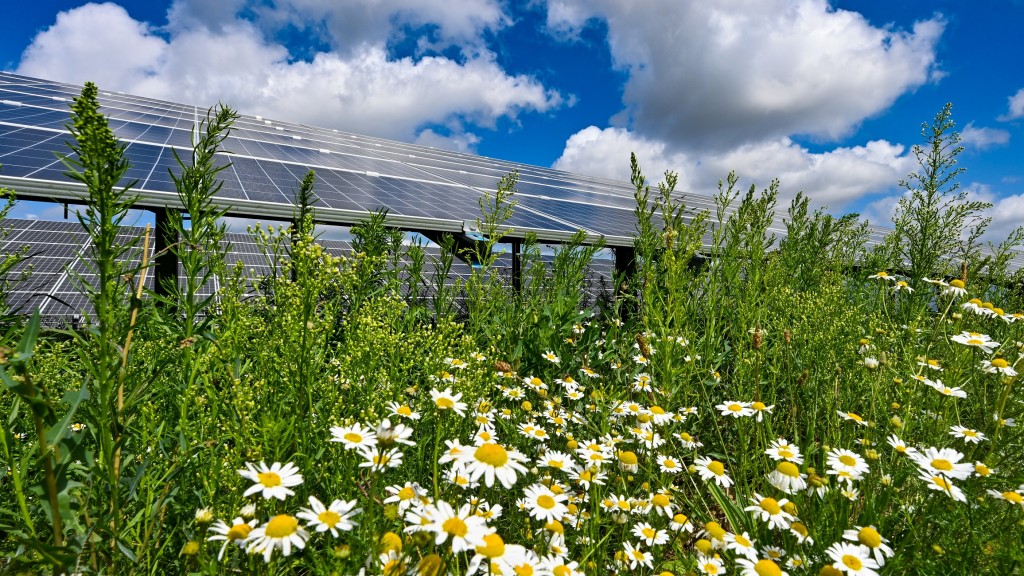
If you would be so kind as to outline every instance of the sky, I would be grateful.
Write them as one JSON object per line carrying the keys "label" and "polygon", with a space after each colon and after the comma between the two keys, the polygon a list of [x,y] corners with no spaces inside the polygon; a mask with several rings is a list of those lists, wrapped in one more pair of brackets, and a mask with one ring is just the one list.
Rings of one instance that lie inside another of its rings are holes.
{"label": "sky", "polygon": [[[732,170],[745,185],[765,186],[778,177],[783,205],[800,191],[835,214],[858,212],[885,226],[903,190],[897,184],[918,166],[911,147],[922,142],[921,127],[950,101],[963,144],[961,185],[972,198],[992,202],[990,239],[998,240],[1024,220],[1024,44],[1019,39],[1024,0],[884,0],[690,0],[125,0],[102,3],[51,0],[9,3],[0,24],[0,69],[68,83],[96,82],[102,88],[203,106],[224,102],[244,113],[462,151],[585,174],[629,180],[629,152],[636,152],[646,174],[656,182],[667,169],[679,173],[679,189],[709,196]],[[25,206],[19,213],[62,213]]]}

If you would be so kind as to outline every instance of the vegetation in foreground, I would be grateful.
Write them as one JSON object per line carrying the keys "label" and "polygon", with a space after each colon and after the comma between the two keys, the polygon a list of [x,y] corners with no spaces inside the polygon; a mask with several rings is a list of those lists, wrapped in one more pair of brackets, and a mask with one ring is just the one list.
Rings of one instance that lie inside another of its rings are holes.
{"label": "vegetation in foreground", "polygon": [[[776,245],[768,232],[779,186],[740,193],[733,175],[719,187],[716,213],[687,213],[671,173],[652,191],[634,161],[638,224],[635,272],[616,281],[616,298],[589,303],[581,294],[587,266],[597,250],[578,235],[545,266],[534,238],[525,242],[523,289],[515,293],[502,280],[493,255],[514,202],[512,176],[482,205],[480,267],[455,291],[442,282],[450,255],[435,263],[438,275],[424,278],[422,250],[404,246],[378,214],[356,229],[356,254],[339,260],[325,254],[313,238],[313,175],[300,184],[296,221],[289,228],[256,231],[276,271],[264,279],[224,267],[221,214],[209,201],[217,188],[216,151],[236,116],[224,107],[211,111],[175,181],[192,223],[171,222],[183,240],[174,247],[186,276],[163,297],[138,298],[148,262],[136,257],[146,239],[123,245],[115,233],[132,203],[131,190],[117,187],[127,165],[88,85],[73,107],[71,175],[90,189],[82,225],[91,238],[90,274],[80,279],[93,304],[87,330],[41,330],[38,317],[10,321],[0,359],[3,473],[0,484],[0,573],[517,574],[568,576],[583,574],[1011,574],[1024,562],[1024,476],[1019,378],[1024,332],[1020,275],[1007,275],[1006,260],[1024,235],[1019,231],[982,258],[980,209],[955,190],[957,142],[947,106],[926,129],[920,174],[912,174],[890,238],[869,248],[863,225],[811,211],[802,195],[788,209],[786,238]],[[229,279],[214,299],[199,295],[209,274]]]}

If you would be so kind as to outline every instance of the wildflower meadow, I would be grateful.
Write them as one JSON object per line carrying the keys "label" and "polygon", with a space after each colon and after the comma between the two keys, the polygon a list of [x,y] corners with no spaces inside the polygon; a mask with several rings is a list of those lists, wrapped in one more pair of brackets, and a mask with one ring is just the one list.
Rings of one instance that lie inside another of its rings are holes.
{"label": "wildflower meadow", "polygon": [[[603,254],[601,241],[579,234],[546,257],[535,237],[523,239],[522,287],[511,287],[497,257],[515,231],[502,225],[516,208],[514,173],[482,203],[473,274],[453,286],[444,281],[451,253],[434,258],[432,276],[409,264],[425,256],[375,213],[353,229],[356,251],[344,258],[331,257],[316,243],[315,173],[297,183],[296,220],[287,226],[252,229],[275,272],[262,278],[224,264],[222,211],[211,202],[225,158],[216,153],[237,115],[225,106],[211,110],[173,177],[190,220],[171,222],[182,241],[172,247],[185,275],[163,295],[143,295],[148,237],[127,238],[117,233],[133,203],[132,189],[119,184],[128,166],[89,85],[73,104],[67,171],[90,190],[80,223],[91,238],[82,285],[92,305],[84,328],[43,328],[38,316],[7,311],[0,351],[0,455],[0,574],[95,574],[579,575],[779,575],[1012,574],[1024,570],[1024,452],[1020,374],[1024,349],[1022,273],[1006,266],[1024,238],[1020,229],[1000,244],[983,245],[984,208],[956,188],[958,142],[948,106],[928,125],[889,236],[876,242],[858,220],[812,209],[804,194],[779,208],[780,183],[741,191],[733,174],[720,183],[713,211],[692,211],[671,173],[651,186],[633,159],[636,202],[635,264],[603,290],[587,292],[589,265]],[[214,298],[199,290],[213,272],[225,279]],[[775,213],[784,209],[786,232],[780,239],[768,229]],[[27,254],[16,250],[2,256],[5,266]]]}

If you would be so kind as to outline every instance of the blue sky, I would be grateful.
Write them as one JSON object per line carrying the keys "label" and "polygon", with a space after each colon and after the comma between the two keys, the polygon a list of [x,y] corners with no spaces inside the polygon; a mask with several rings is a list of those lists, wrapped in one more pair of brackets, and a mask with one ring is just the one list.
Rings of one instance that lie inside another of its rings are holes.
{"label": "blue sky", "polygon": [[909,147],[921,141],[920,128],[949,100],[964,141],[962,186],[974,197],[992,202],[994,238],[1024,221],[1024,43],[1018,42],[1024,1],[910,1],[732,0],[717,2],[606,0],[390,0],[138,0],[99,4],[57,0],[9,5],[0,28],[0,69],[67,82],[97,81],[101,87],[201,105],[223,101],[244,112],[602,176],[628,179],[628,153],[636,151],[649,176],[676,169],[683,189],[709,195],[730,169],[759,186],[779,177],[784,199],[801,191],[836,212],[859,211],[884,225],[901,192],[896,183],[916,166]]}

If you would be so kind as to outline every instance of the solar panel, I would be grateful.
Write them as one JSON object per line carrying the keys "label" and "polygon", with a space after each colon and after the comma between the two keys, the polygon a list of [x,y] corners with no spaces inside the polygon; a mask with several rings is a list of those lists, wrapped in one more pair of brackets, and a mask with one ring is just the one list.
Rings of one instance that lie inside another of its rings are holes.
{"label": "solar panel", "polygon": [[[386,207],[391,226],[428,232],[460,232],[480,215],[478,200],[495,189],[500,178],[515,170],[519,175],[514,216],[507,224],[518,238],[533,231],[541,241],[556,242],[567,240],[579,228],[594,237],[603,236],[610,247],[631,247],[635,228],[633,188],[629,183],[445,150],[244,114],[237,120],[217,161],[232,166],[222,172],[223,186],[214,201],[231,215],[290,219],[293,209],[293,192],[309,169],[317,173],[318,216],[323,222],[347,225],[366,219],[368,213]],[[82,89],[78,86],[4,73],[0,77],[0,185],[15,189],[23,197],[74,201],[82,192],[79,184],[70,182],[58,157],[68,153],[69,106]],[[128,146],[126,152],[132,167],[126,178],[136,180],[141,207],[175,207],[178,201],[168,170],[178,170],[173,151],[189,151],[195,125],[207,116],[204,108],[100,89],[99,100],[114,132]],[[708,209],[714,218],[715,205],[710,195],[680,194],[691,213]],[[785,232],[781,210],[770,229],[780,238]],[[868,245],[879,243],[886,230],[872,227]],[[1011,266],[1024,266],[1024,256],[1017,254]]]}
{"label": "solar panel", "polygon": [[[215,201],[233,214],[288,217],[292,210],[292,193],[307,170],[317,171],[317,193],[321,200],[319,216],[326,223],[348,224],[363,220],[369,212],[386,207],[392,224],[409,229],[457,232],[480,215],[478,200],[495,189],[500,176],[521,168],[523,194],[600,202],[625,208],[632,206],[632,195],[619,184],[602,186],[591,179],[568,179],[563,173],[501,161],[251,116],[241,116],[230,137],[224,141],[220,162],[233,164],[223,172],[224,186]],[[77,185],[69,183],[57,155],[68,153],[66,126],[70,120],[69,106],[81,87],[2,73],[0,83],[0,181],[27,196],[73,200]],[[194,106],[102,91],[99,98],[112,130],[128,147],[126,153],[132,167],[126,178],[136,180],[142,206],[176,205],[176,197],[168,172],[177,168],[171,149],[190,149],[193,126],[207,112]],[[565,240],[580,227],[596,235],[615,236],[594,223],[577,222],[563,214],[526,206],[505,223],[520,235],[530,231],[547,240]],[[550,209],[561,209],[561,204],[549,204]]]}

